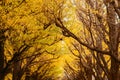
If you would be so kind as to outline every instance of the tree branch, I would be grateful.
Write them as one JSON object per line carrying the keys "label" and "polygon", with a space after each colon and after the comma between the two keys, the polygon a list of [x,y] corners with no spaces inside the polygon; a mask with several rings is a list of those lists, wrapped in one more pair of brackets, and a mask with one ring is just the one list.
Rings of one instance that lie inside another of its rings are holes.
{"label": "tree branch", "polygon": [[95,47],[92,47],[85,43],[80,40],[75,34],[70,31],[65,27],[60,19],[56,19],[56,23],[55,21],[56,26],[62,29],[67,33],[69,33],[67,34],[76,40],[82,45],[86,47],[91,50],[96,51],[96,52],[108,55],[110,55],[109,52],[110,51],[104,51],[99,49]]}

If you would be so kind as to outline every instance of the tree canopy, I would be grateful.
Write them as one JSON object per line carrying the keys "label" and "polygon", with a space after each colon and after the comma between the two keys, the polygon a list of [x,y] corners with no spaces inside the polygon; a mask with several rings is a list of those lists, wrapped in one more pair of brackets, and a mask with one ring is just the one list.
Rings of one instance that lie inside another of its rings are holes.
{"label": "tree canopy", "polygon": [[120,78],[120,0],[1,0],[0,3],[0,79],[3,80],[119,80]]}

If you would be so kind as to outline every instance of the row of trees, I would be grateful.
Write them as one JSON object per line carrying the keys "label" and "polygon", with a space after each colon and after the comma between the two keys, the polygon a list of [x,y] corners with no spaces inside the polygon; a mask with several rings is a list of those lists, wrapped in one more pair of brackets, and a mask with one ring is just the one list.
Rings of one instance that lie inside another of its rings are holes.
{"label": "row of trees", "polygon": [[[68,43],[67,48],[70,50],[66,53],[71,53],[75,57],[74,61],[70,63],[65,60],[65,64],[63,74],[60,79],[67,80],[119,80],[120,78],[120,20],[120,4],[119,6],[120,1],[116,0],[65,0],[67,1],[61,0],[43,0],[45,1],[39,0],[30,1],[24,0],[17,0],[19,1],[14,0],[12,1],[2,0],[0,3],[0,80],[4,80],[7,75],[11,75],[13,80],[19,80],[23,79],[28,80],[32,79],[35,80],[58,80],[58,77],[54,77],[54,73],[49,73],[54,70],[55,65],[51,65],[60,57],[54,55],[59,53],[58,47],[54,47],[59,42],[65,40],[62,38],[68,38],[71,43]],[[64,53],[67,50],[60,50]]]}
{"label": "row of trees", "polygon": [[[60,30],[57,30],[51,23],[51,27],[48,29],[45,28],[49,26],[50,25],[46,25],[46,21],[47,23],[48,21],[44,15],[42,9],[42,0],[36,1],[38,0],[32,1],[33,0],[28,1],[24,0],[17,0],[10,1],[6,0],[2,0],[0,6],[0,79],[3,80],[12,80],[32,80],[30,79],[37,80],[43,80],[52,79],[53,76],[52,75],[53,72],[50,73],[51,70],[55,68],[54,64],[53,63],[57,61],[54,61],[60,57],[58,56],[54,56],[52,52],[47,50],[47,46],[51,46],[60,41],[60,39],[58,35],[60,35],[59,33],[55,34]],[[54,52],[56,51],[55,49]]]}
{"label": "row of trees", "polygon": [[[82,23],[82,26],[79,26],[83,29],[76,30],[77,34],[76,34],[68,27],[67,26],[64,21],[64,9],[62,9],[68,6],[64,5],[58,5],[59,9],[56,10],[56,12],[54,12],[53,8],[48,7],[46,11],[51,15],[53,16],[49,18],[47,14],[48,19],[52,19],[50,20],[55,23],[56,27],[58,27],[62,30],[62,34],[67,37],[71,37],[76,40],[75,44],[73,44],[76,50],[78,50],[79,54],[80,55],[75,55],[73,51],[72,53],[79,58],[78,59],[77,61],[78,61],[77,65],[79,66],[79,69],[77,73],[77,77],[76,75],[74,76],[75,71],[73,68],[71,72],[69,71],[71,70],[65,70],[68,72],[66,76],[70,76],[75,77],[72,79],[71,77],[67,77],[71,80],[71,79],[78,80],[82,79],[83,80],[92,80],[93,78],[96,80],[119,80],[120,78],[120,57],[119,59],[120,53],[120,10],[120,4],[119,0],[76,0],[72,0],[74,6],[75,4],[76,8],[76,11],[78,20]],[[72,68],[68,63],[68,68],[72,69],[71,68]],[[61,4],[62,4],[65,2],[63,1]],[[75,27],[76,26],[72,27],[75,28]],[[83,55],[84,53],[84,57]]]}

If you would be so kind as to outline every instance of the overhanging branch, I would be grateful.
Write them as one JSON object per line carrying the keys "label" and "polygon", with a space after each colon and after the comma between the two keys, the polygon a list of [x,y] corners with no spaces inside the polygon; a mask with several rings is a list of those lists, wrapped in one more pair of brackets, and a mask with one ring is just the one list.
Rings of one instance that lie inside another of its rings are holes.
{"label": "overhanging branch", "polygon": [[86,47],[91,50],[96,51],[96,52],[108,55],[110,55],[109,52],[110,51],[104,51],[99,49],[95,47],[92,47],[85,43],[80,40],[75,34],[70,31],[65,27],[60,19],[56,19],[56,23],[55,21],[56,26],[62,29],[70,36],[76,40],[82,45]]}
{"label": "overhanging branch", "polygon": [[57,27],[61,28],[62,29],[71,37],[77,41],[83,46],[93,51],[96,51],[98,53],[107,55],[111,56],[115,61],[116,59],[116,62],[120,63],[120,61],[117,57],[112,54],[110,54],[110,51],[106,51],[96,48],[98,47],[93,47],[87,44],[82,41],[73,33],[65,27],[60,19],[56,19],[55,23]]}

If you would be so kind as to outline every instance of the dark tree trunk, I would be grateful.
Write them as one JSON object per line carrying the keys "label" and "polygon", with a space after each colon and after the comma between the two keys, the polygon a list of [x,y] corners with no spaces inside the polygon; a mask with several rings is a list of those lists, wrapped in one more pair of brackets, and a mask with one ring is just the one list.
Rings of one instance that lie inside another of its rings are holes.
{"label": "dark tree trunk", "polygon": [[118,58],[118,49],[117,36],[114,30],[117,29],[115,27],[111,29],[110,42],[111,42],[110,47],[110,52],[112,53],[109,53],[113,55],[113,56],[111,56],[111,68],[110,69],[111,79],[108,80],[120,80],[118,79],[119,75],[118,77],[119,68],[119,64],[113,57],[114,55],[116,58]]}
{"label": "dark tree trunk", "polygon": [[21,61],[17,61],[19,62],[14,62],[13,66],[14,64],[13,69],[13,79],[11,80],[21,80],[22,77],[21,72]]}
{"label": "dark tree trunk", "polygon": [[119,70],[119,64],[114,58],[114,57],[118,58],[118,44],[119,46],[118,42],[119,38],[119,34],[118,27],[116,25],[116,21],[117,17],[112,3],[111,3],[107,6],[108,14],[108,18],[109,32],[110,46],[109,44],[110,54],[114,55],[112,56],[111,57],[111,61],[110,74],[111,78],[108,80],[119,80],[118,77],[119,79],[119,74],[118,76],[119,72],[118,74]]}
{"label": "dark tree trunk", "polygon": [[5,74],[3,70],[4,70],[4,40],[5,42],[4,38],[5,40],[4,33],[1,33],[3,31],[0,31],[0,78],[2,80],[4,80]]}
{"label": "dark tree trunk", "polygon": [[3,71],[4,67],[4,46],[3,42],[0,42],[0,79],[3,80],[4,80],[4,75]]}

